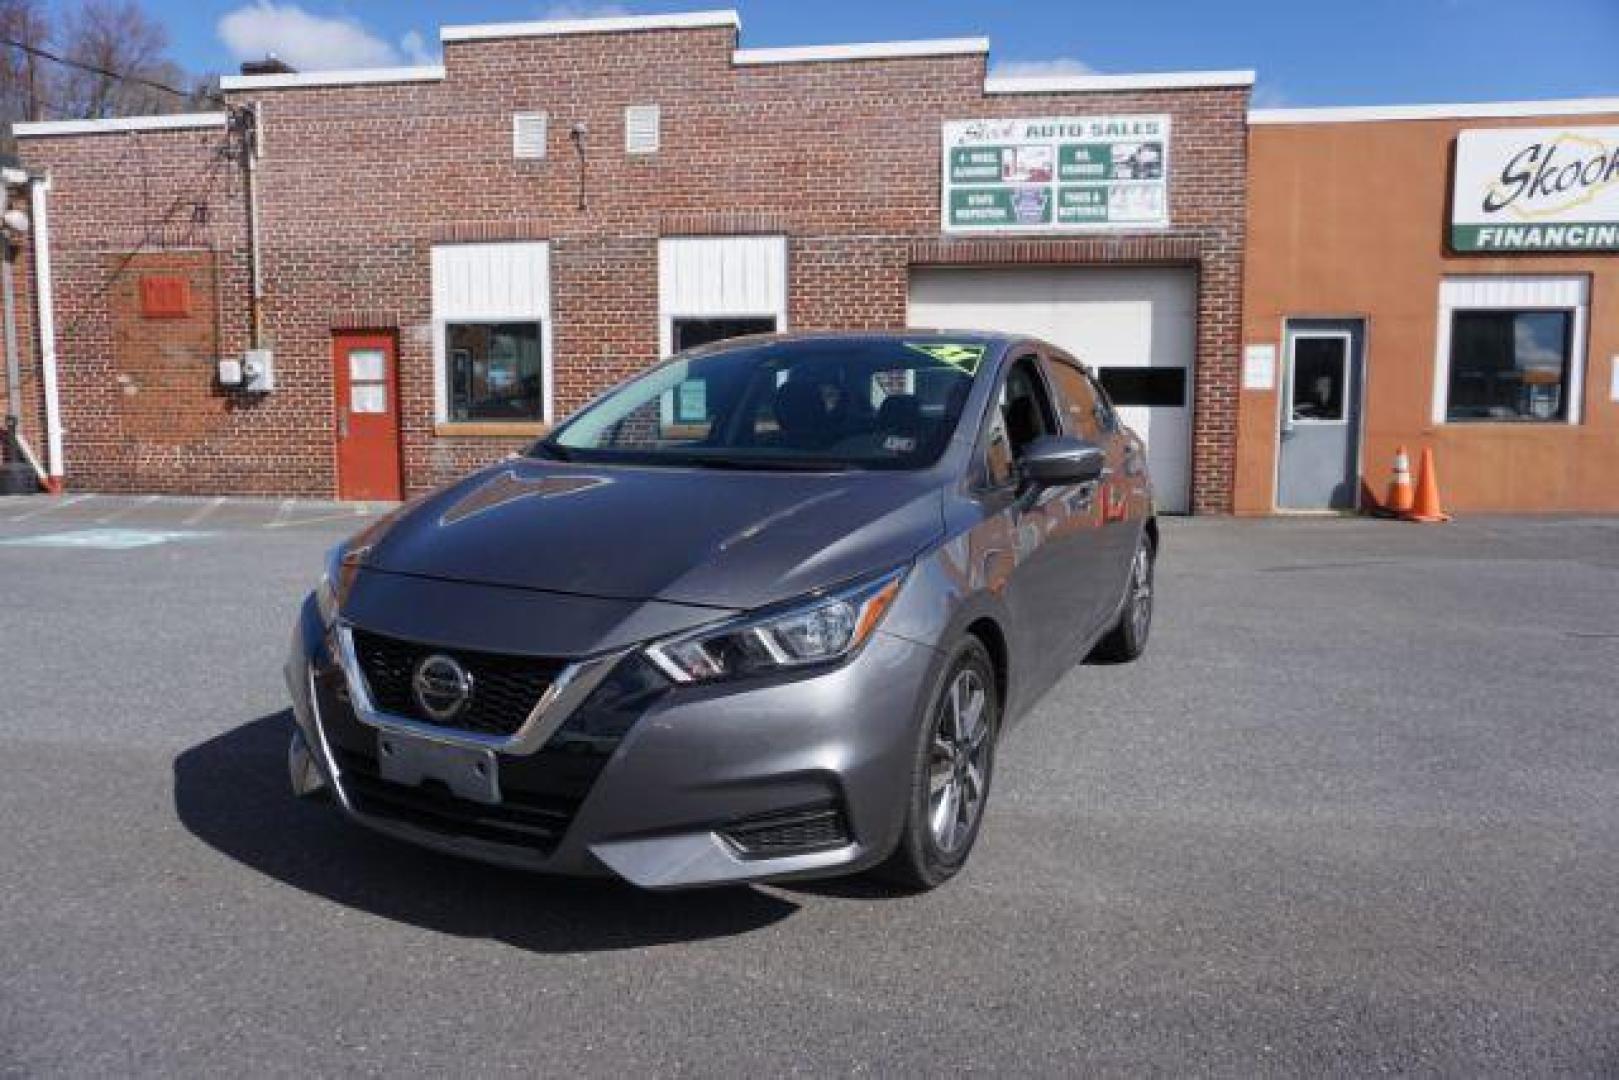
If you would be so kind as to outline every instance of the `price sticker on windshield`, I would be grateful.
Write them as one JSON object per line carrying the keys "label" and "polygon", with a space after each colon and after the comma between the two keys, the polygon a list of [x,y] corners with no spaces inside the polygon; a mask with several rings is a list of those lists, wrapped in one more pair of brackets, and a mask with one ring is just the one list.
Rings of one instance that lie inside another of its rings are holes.
{"label": "price sticker on windshield", "polygon": [[975,374],[986,351],[986,347],[982,345],[958,343],[920,343],[906,342],[906,347],[924,354],[937,361],[957,368],[971,375]]}

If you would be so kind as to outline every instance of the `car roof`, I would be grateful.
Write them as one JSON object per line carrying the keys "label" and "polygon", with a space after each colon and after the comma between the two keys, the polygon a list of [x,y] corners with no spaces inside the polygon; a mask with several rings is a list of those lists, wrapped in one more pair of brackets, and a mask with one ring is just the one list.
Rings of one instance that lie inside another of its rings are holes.
{"label": "car roof", "polygon": [[907,329],[794,331],[748,335],[722,339],[687,351],[693,353],[717,351],[742,345],[789,344],[797,342],[842,342],[854,345],[887,343],[915,343],[928,342],[982,345],[997,354],[1019,343],[1043,344],[1027,336],[998,331],[937,329],[933,328],[905,328]]}

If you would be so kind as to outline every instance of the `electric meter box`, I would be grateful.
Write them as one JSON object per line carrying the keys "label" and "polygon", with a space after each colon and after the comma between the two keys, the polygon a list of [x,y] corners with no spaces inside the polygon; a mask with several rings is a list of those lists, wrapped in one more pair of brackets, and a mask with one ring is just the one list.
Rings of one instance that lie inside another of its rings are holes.
{"label": "electric meter box", "polygon": [[242,363],[243,388],[249,392],[264,393],[272,391],[274,387],[273,351],[268,349],[254,349],[244,352]]}
{"label": "electric meter box", "polygon": [[240,387],[243,381],[242,361],[234,358],[222,358],[217,361],[217,378],[221,386],[233,388]]}

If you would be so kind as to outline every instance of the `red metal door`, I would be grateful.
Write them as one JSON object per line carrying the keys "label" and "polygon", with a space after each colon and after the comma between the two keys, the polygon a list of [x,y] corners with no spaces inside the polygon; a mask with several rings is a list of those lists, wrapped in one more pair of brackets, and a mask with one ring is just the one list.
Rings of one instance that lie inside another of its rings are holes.
{"label": "red metal door", "polygon": [[400,500],[403,496],[400,457],[395,340],[392,335],[372,333],[338,333],[334,338],[334,385],[336,397],[338,488],[339,498],[355,500]]}

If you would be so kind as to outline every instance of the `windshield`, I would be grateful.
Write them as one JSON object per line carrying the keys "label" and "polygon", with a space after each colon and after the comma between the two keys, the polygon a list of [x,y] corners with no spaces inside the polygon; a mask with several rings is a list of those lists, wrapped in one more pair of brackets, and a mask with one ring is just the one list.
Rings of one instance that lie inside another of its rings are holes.
{"label": "windshield", "polygon": [[534,448],[536,453],[568,459],[737,468],[921,468],[936,460],[951,437],[986,347],[978,343],[945,343],[923,336],[913,343],[897,338],[867,340],[803,339],[720,347],[663,364],[587,408]]}

